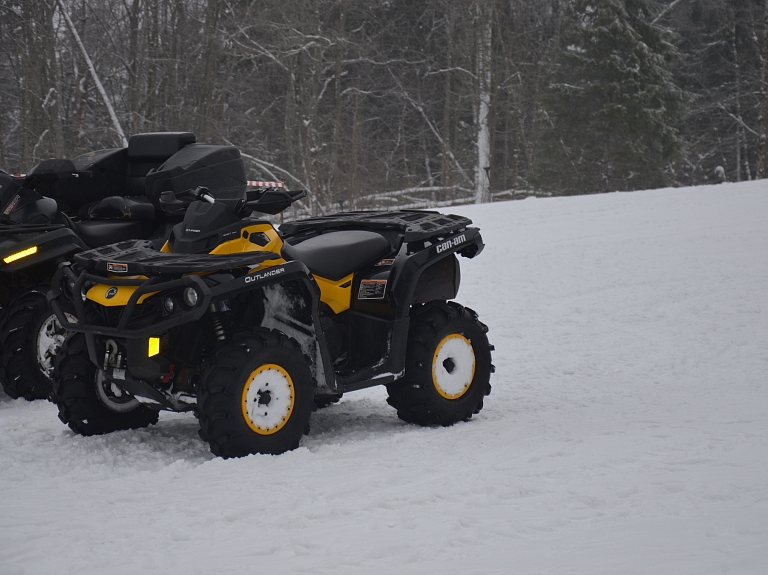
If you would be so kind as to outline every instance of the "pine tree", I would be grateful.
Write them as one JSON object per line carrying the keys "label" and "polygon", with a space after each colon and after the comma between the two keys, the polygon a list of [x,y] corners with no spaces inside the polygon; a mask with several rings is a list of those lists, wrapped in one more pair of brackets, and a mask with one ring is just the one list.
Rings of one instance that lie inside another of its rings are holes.
{"label": "pine tree", "polygon": [[638,189],[664,186],[671,182],[670,165],[682,155],[683,143],[675,127],[685,108],[685,95],[674,83],[670,68],[677,55],[668,32],[652,23],[653,15],[648,0],[575,0],[565,9],[561,51],[552,70],[552,82],[543,115],[547,126],[539,156],[537,184],[543,188],[566,194]]}

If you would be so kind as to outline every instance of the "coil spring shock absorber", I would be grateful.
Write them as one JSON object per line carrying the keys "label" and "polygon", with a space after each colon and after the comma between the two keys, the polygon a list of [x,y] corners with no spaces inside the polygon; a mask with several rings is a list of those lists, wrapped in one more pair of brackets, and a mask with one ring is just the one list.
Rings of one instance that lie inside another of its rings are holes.
{"label": "coil spring shock absorber", "polygon": [[227,337],[228,318],[231,308],[227,300],[223,300],[218,302],[212,302],[209,307],[209,311],[211,312],[211,319],[217,343],[225,341]]}

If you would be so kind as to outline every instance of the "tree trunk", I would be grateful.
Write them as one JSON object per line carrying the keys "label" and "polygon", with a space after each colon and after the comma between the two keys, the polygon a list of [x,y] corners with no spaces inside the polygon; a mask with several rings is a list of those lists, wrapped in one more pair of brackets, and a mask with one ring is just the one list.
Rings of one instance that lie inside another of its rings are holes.
{"label": "tree trunk", "polygon": [[453,64],[452,60],[453,44],[453,19],[454,15],[451,11],[447,16],[446,28],[447,43],[446,50],[446,68],[444,84],[443,126],[442,159],[442,185],[448,187],[452,184],[450,161],[449,157],[451,136],[451,107],[452,103],[451,92],[451,68]]}
{"label": "tree trunk", "polygon": [[213,130],[215,79],[220,46],[217,36],[217,28],[222,4],[217,0],[208,0],[206,12],[205,31],[206,46],[203,67],[203,77],[198,88],[199,92],[198,108],[199,120],[198,133],[203,141],[210,140]]}
{"label": "tree trunk", "polygon": [[761,45],[760,56],[761,71],[760,72],[760,86],[759,90],[760,94],[759,113],[758,121],[759,125],[758,130],[759,134],[758,149],[758,164],[757,179],[761,179],[766,177],[766,101],[768,98],[768,88],[766,74],[768,62],[768,0],[764,1],[764,15],[763,36]]}
{"label": "tree trunk", "polygon": [[740,88],[741,81],[740,66],[736,36],[737,32],[735,23],[734,22],[732,33],[732,52],[734,61],[735,81],[736,94],[735,95],[737,124],[736,122],[736,136],[735,149],[736,175],[735,182],[741,182],[741,138],[741,92]]}
{"label": "tree trunk", "polygon": [[491,76],[492,22],[491,11],[486,1],[480,1],[477,5],[478,14],[477,57],[476,67],[477,71],[478,100],[477,113],[477,138],[476,142],[477,154],[477,161],[475,173],[475,203],[486,203],[490,201],[490,181],[489,177],[491,154],[491,139],[490,118],[491,96]]}

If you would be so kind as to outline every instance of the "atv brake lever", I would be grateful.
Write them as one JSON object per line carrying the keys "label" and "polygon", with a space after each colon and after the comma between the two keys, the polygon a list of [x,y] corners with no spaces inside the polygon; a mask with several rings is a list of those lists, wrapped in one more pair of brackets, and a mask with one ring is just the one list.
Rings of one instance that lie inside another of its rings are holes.
{"label": "atv brake lever", "polygon": [[159,203],[162,210],[170,215],[177,215],[183,212],[187,204],[183,201],[178,199],[173,191],[165,191],[160,194]]}

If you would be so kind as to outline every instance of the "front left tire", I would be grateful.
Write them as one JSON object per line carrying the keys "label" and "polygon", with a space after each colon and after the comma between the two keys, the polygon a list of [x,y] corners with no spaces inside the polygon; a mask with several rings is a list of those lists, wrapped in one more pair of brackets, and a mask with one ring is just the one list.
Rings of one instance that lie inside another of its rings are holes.
{"label": "front left tire", "polygon": [[231,342],[219,349],[203,376],[198,395],[198,413],[201,427],[200,436],[208,442],[213,453],[224,458],[240,457],[252,454],[278,454],[297,448],[302,436],[309,432],[309,421],[313,406],[315,383],[310,370],[310,360],[302,352],[299,344],[279,331],[257,328],[252,332],[234,336]]}

